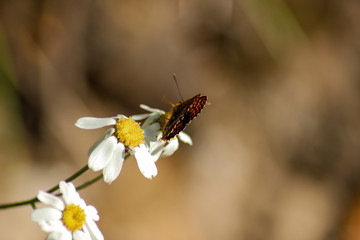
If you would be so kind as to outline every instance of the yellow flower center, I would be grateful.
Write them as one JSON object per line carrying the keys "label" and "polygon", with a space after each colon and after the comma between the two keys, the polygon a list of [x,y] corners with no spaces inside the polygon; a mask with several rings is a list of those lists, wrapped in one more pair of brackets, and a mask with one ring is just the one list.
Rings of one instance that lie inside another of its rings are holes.
{"label": "yellow flower center", "polygon": [[86,218],[84,210],[78,206],[73,204],[68,204],[70,205],[67,205],[63,213],[62,220],[65,226],[71,231],[75,231],[83,227],[84,223]]}
{"label": "yellow flower center", "polygon": [[140,124],[136,122],[130,118],[121,118],[116,122],[115,126],[116,132],[115,130],[115,135],[118,139],[118,140],[126,145],[126,146],[131,147],[136,147],[143,143],[144,141],[144,137],[143,132],[145,131],[140,128]]}

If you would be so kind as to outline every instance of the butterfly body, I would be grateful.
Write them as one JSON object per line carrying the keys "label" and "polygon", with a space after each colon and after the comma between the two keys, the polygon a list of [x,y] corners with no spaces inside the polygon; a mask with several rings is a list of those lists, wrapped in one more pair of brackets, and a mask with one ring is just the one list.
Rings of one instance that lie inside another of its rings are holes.
{"label": "butterfly body", "polygon": [[169,112],[165,114],[162,124],[162,129],[163,135],[161,139],[167,141],[171,139],[176,136],[179,132],[183,131],[190,122],[201,112],[207,101],[207,96],[202,96],[199,94],[191,98],[182,102],[175,104]]}

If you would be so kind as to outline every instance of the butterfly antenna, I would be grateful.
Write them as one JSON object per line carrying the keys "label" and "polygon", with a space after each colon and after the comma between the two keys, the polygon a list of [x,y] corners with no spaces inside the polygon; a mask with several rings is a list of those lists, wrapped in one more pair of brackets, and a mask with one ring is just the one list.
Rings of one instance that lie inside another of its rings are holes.
{"label": "butterfly antenna", "polygon": [[173,77],[174,79],[179,93],[181,100],[184,101],[184,100],[181,93],[178,83],[178,82],[176,78],[176,74],[174,72]]}

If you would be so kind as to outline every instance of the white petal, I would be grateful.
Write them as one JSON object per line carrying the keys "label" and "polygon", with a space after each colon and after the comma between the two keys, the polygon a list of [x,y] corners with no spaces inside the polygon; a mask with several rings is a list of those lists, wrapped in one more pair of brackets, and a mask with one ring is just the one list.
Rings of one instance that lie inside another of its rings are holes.
{"label": "white petal", "polygon": [[46,232],[62,231],[64,227],[64,226],[61,220],[50,220],[46,221],[42,221],[38,222],[39,225],[42,230]]}
{"label": "white petal", "polygon": [[76,191],[74,185],[71,183],[70,182],[68,183],[64,181],[61,181],[59,184],[59,188],[63,198],[66,204],[69,204],[72,196]]}
{"label": "white petal", "polygon": [[95,221],[98,221],[99,220],[99,216],[97,212],[96,208],[90,205],[86,206],[84,210],[87,218],[89,218]]}
{"label": "white petal", "polygon": [[150,151],[152,154],[156,152],[161,151],[167,143],[166,141],[159,140],[155,142],[150,143],[152,144],[151,145]]}
{"label": "white petal", "polygon": [[125,147],[123,143],[118,143],[115,148],[111,159],[108,163],[104,168],[103,171],[104,181],[109,184],[116,179],[119,175],[124,161],[125,151]]}
{"label": "white petal", "polygon": [[148,127],[154,130],[155,131],[160,131],[161,129],[161,124],[158,122],[156,122],[152,124]]}
{"label": "white petal", "polygon": [[115,131],[115,129],[114,128],[110,128],[92,145],[88,152],[89,157],[90,156],[93,150],[103,141],[111,136]]}
{"label": "white petal", "polygon": [[[145,128],[151,127],[155,129],[158,128],[159,131],[160,129],[160,123],[158,123],[158,121],[161,115],[159,114],[161,113],[154,113],[144,121],[141,127],[143,128],[141,129],[147,129]],[[157,123],[157,125],[151,126],[156,123]]]}
{"label": "white petal", "polygon": [[146,114],[141,114],[133,115],[132,114],[131,119],[137,121],[142,120],[149,117],[150,115],[151,117],[151,112],[150,114],[148,113]]}
{"label": "white petal", "polygon": [[140,171],[145,177],[150,179],[155,176],[157,175],[157,169],[155,163],[152,159],[149,152],[143,143],[139,147],[135,148],[135,152],[134,154],[137,161],[138,166]]}
{"label": "white petal", "polygon": [[114,118],[114,117],[101,118],[89,117],[85,117],[78,119],[75,124],[75,126],[76,126],[83,129],[94,129],[101,128],[105,126],[113,125],[117,122],[116,121]]}
{"label": "white petal", "polygon": [[56,220],[61,219],[62,215],[62,212],[56,209],[52,208],[42,208],[40,209],[36,209],[32,212],[31,216],[31,220],[37,222],[43,221]]}
{"label": "white petal", "polygon": [[85,234],[89,236],[91,240],[90,232],[89,234],[88,228],[86,224],[86,220],[82,228],[82,230]]}
{"label": "white petal", "polygon": [[86,219],[85,225],[93,240],[94,239],[99,240],[103,240],[104,238],[101,232],[95,222],[89,219]]}
{"label": "white petal", "polygon": [[78,230],[78,231],[73,232],[73,239],[76,240],[91,240],[91,239],[90,235],[82,231]]}
{"label": "white petal", "polygon": [[[41,229],[42,230],[46,232],[50,232],[54,231],[54,227],[50,224],[49,225],[49,221],[42,221],[38,222],[38,223]],[[58,221],[60,221],[59,219]]]}
{"label": "white petal", "polygon": [[155,162],[160,158],[162,151],[158,151],[158,152],[151,153],[151,159],[154,163]]}
{"label": "white petal", "polygon": [[78,205],[80,201],[80,196],[76,190],[75,186],[70,182],[68,183],[67,183],[63,181],[59,182],[60,192],[64,195],[62,196],[66,204],[74,204]]}
{"label": "white petal", "polygon": [[63,201],[59,198],[48,193],[43,191],[39,191],[37,197],[40,201],[44,203],[52,206],[57,209],[61,211],[64,210],[65,207]]}
{"label": "white petal", "polygon": [[192,140],[190,136],[184,132],[180,132],[177,136],[181,141],[190,145],[194,144],[193,143]]}
{"label": "white petal", "polygon": [[77,204],[80,208],[85,209],[87,206],[86,202],[81,198],[79,199],[79,203]]}
{"label": "white petal", "polygon": [[150,107],[144,104],[140,104],[140,108],[141,108],[147,111],[155,113],[161,113],[161,114],[165,113],[165,112],[159,109],[153,108]]}
{"label": "white petal", "polygon": [[129,118],[124,115],[120,114],[119,114],[115,117],[118,119],[124,118],[128,119]]}
{"label": "white petal", "polygon": [[162,153],[164,148],[164,145],[167,143],[165,142],[160,140],[152,144],[151,145],[150,151],[151,155],[153,161],[156,162],[158,160]]}
{"label": "white petal", "polygon": [[[145,129],[144,130],[144,137],[150,141],[153,142],[157,141],[157,139],[158,131],[150,127],[149,127]],[[155,125],[154,123],[153,125]]]}
{"label": "white petal", "polygon": [[61,230],[52,232],[52,234],[51,232],[47,238],[47,240],[72,240],[72,235],[70,231],[68,231],[64,226]]}
{"label": "white petal", "polygon": [[179,143],[178,139],[176,138],[175,138],[171,140],[170,141],[163,149],[163,153],[161,155],[162,157],[166,157],[171,155],[178,149]]}
{"label": "white petal", "polygon": [[97,171],[103,169],[107,164],[110,160],[113,154],[113,152],[116,146],[117,142],[116,138],[112,136],[106,139],[99,144],[91,153],[89,157],[88,165],[93,171]]}

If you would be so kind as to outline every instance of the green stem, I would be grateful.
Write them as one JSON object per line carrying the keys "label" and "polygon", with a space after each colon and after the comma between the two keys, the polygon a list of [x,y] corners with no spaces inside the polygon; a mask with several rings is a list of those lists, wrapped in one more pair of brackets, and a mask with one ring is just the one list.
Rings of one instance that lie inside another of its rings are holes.
{"label": "green stem", "polygon": [[[30,204],[33,208],[34,209],[36,208],[35,203],[39,201],[35,196],[34,198],[27,200],[13,203],[3,204],[0,205],[0,209],[5,209],[15,207],[22,206]],[[72,175],[65,180],[67,182],[69,182],[75,179],[85,172],[89,169],[88,165],[85,166]],[[59,185],[55,185],[55,186],[51,188],[46,192],[51,193],[59,189]]]}
{"label": "green stem", "polygon": [[34,198],[32,199],[20,202],[11,203],[5,204],[0,205],[0,209],[5,209],[15,207],[31,204],[31,205],[37,201],[38,201],[37,198]]}
{"label": "green stem", "polygon": [[[75,179],[81,175],[89,169],[88,165],[85,165],[85,166],[68,178],[64,180],[66,181],[64,182],[70,182]],[[59,184],[46,191],[49,193],[51,193],[59,189]]]}
{"label": "green stem", "polygon": [[[99,180],[103,177],[103,174],[101,174],[91,180],[88,181],[77,187],[76,186],[76,190],[80,190],[85,188],[91,185]],[[131,155],[129,154],[128,154],[124,157],[124,161]]]}
{"label": "green stem", "polygon": [[103,174],[100,174],[100,175],[91,180],[84,183],[76,188],[78,190],[84,189],[85,188],[91,185],[99,180],[103,177]]}
{"label": "green stem", "polygon": [[[34,197],[34,198],[27,200],[13,203],[3,204],[0,205],[0,209],[5,209],[10,208],[27,205],[31,205],[33,209],[37,209],[35,203],[39,201],[37,197]],[[75,173],[66,179],[64,181],[69,182],[75,179],[81,175],[89,169],[88,165],[86,165]],[[91,180],[88,181],[77,187],[76,186],[77,191],[85,188],[91,185],[99,180],[103,177],[103,174],[101,174]],[[47,191],[48,193],[52,193],[59,189],[59,185],[56,185]],[[130,155],[131,154],[127,154],[124,159],[124,162]],[[61,193],[55,195],[60,196],[61,196]]]}
{"label": "green stem", "polygon": [[[102,178],[103,176],[103,174],[101,174],[97,176],[91,180],[88,181],[77,187],[76,186],[76,190],[80,190],[85,188],[96,182]],[[57,196],[59,197],[62,196],[62,193],[58,193],[54,195]]]}

